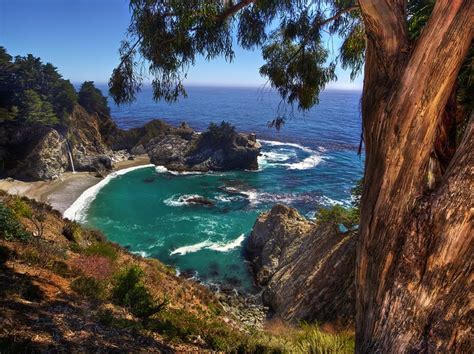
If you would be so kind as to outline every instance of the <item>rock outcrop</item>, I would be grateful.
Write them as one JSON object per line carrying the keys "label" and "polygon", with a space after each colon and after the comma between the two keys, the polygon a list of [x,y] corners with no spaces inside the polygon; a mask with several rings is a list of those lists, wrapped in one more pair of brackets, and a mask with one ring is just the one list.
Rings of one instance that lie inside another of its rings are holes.
{"label": "rock outcrop", "polygon": [[65,145],[65,140],[58,131],[50,127],[40,126],[23,125],[15,122],[7,122],[0,125],[0,174],[10,176],[25,180],[37,180],[52,179],[57,177],[68,168],[68,164]]}
{"label": "rock outcrop", "polygon": [[151,162],[156,165],[162,165],[171,170],[178,171],[197,171],[201,172],[214,171],[243,170],[254,170],[258,169],[257,157],[259,156],[261,145],[258,143],[254,134],[233,133],[227,139],[218,141],[206,133],[200,134],[194,132],[190,133],[189,128],[181,126],[182,131],[178,131],[162,138],[156,138],[152,140],[147,144],[146,149],[150,157]]}
{"label": "rock outcrop", "polygon": [[0,122],[0,176],[11,177],[23,180],[45,180],[57,178],[65,171],[72,171],[71,158],[76,171],[93,171],[103,173],[112,168],[112,158],[116,155],[108,145],[102,131],[109,125],[114,124],[110,117],[101,117],[97,114],[89,114],[81,106],[76,105],[68,120],[67,125],[45,126],[22,122]]}
{"label": "rock outcrop", "polygon": [[257,284],[263,287],[263,302],[271,308],[277,316],[287,321],[296,321],[301,320],[347,324],[352,321],[355,313],[355,287],[354,282],[355,260],[355,234],[350,232],[341,234],[333,224],[318,225],[301,216],[296,209],[277,204],[270,211],[259,216],[246,245],[247,256],[250,260]]}
{"label": "rock outcrop", "polygon": [[107,143],[108,136],[105,132],[111,133],[115,124],[110,117],[97,114],[99,113],[90,114],[86,111],[80,105],[76,105],[71,116],[68,128],[68,143],[71,148],[71,153],[76,171],[93,171],[103,173],[111,169],[113,152]]}
{"label": "rock outcrop", "polygon": [[0,177],[12,177],[25,180],[45,180],[59,177],[63,171],[71,171],[73,164],[76,171],[91,171],[104,175],[113,168],[113,162],[128,158],[131,154],[135,155],[148,153],[152,163],[163,166],[175,171],[195,171],[206,172],[212,170],[222,171],[231,170],[258,169],[257,158],[260,152],[260,145],[253,134],[239,134],[232,130],[224,139],[215,137],[208,133],[198,134],[184,122],[176,128],[160,120],[152,120],[142,127],[125,130],[118,128],[110,116],[99,113],[89,113],[77,103],[70,115],[62,125],[44,126],[19,121],[15,122],[0,122]]}

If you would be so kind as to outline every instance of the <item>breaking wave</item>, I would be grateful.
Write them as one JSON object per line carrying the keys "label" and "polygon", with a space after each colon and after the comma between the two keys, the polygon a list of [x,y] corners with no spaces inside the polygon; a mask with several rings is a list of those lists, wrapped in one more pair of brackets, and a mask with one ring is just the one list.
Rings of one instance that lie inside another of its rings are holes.
{"label": "breaking wave", "polygon": [[204,174],[207,172],[191,171],[181,171],[183,172],[174,171],[170,170],[164,166],[159,165],[161,166],[155,166],[155,171],[158,173],[166,173],[177,176],[184,175],[199,175]]}
{"label": "breaking wave", "polygon": [[[316,167],[323,159],[320,152],[314,150],[304,146],[294,143],[286,143],[277,141],[259,140],[262,144],[280,148],[276,151],[262,152],[258,159],[259,165],[261,169],[271,166],[281,166],[285,167],[289,170],[307,170]],[[300,150],[310,155],[309,156],[300,161],[294,162],[287,162],[288,160],[297,158],[296,152],[287,147]],[[323,148],[319,148],[321,152],[324,152]]]}
{"label": "breaking wave", "polygon": [[170,252],[170,255],[185,255],[189,253],[192,253],[207,249],[219,252],[227,252],[236,248],[240,246],[245,239],[245,235],[241,234],[239,237],[226,243],[218,242],[213,242],[208,240],[192,245],[180,247]]}
{"label": "breaking wave", "polygon": [[100,190],[104,187],[113,179],[119,176],[121,176],[135,170],[150,167],[155,167],[151,164],[146,165],[136,166],[120,170],[113,172],[108,175],[98,183],[84,191],[74,202],[68,209],[64,211],[63,216],[68,219],[81,222],[86,220],[86,213],[87,209],[91,203],[96,197]]}

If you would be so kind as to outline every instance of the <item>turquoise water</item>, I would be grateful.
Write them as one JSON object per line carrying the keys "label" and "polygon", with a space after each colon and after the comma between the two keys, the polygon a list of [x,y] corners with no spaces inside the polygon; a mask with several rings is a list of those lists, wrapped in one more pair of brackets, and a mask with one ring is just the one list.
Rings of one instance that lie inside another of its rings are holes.
{"label": "turquoise water", "polygon": [[[195,175],[174,175],[161,169],[149,168],[133,171],[113,179],[101,189],[85,214],[85,222],[104,231],[108,238],[140,254],[157,258],[176,267],[180,272],[207,282],[223,282],[252,291],[252,281],[242,255],[242,242],[248,235],[259,213],[270,209],[273,204],[279,202],[291,205],[308,217],[313,217],[315,208],[336,203],[348,204],[352,186],[362,176],[363,160],[356,154],[360,138],[360,114],[359,110],[360,92],[350,91],[326,91],[321,94],[320,104],[304,114],[287,107],[283,107],[290,119],[280,132],[268,128],[267,123],[283,112],[280,98],[276,92],[259,88],[211,87],[188,87],[188,98],[179,100],[177,104],[153,103],[151,88],[145,87],[132,105],[116,106],[111,103],[112,116],[120,127],[127,128],[141,126],[152,118],[161,118],[174,125],[186,121],[197,130],[202,131],[212,122],[230,121],[240,131],[255,132],[260,139],[265,139],[259,172],[235,172]],[[185,202],[186,197],[196,195],[208,198],[214,202],[214,206],[190,205]]]}
{"label": "turquoise water", "polygon": [[[168,264],[175,266],[180,272],[208,283],[222,282],[252,292],[252,280],[242,254],[242,242],[249,234],[258,214],[269,209],[274,203],[281,202],[295,207],[308,217],[313,217],[316,207],[339,203],[347,205],[350,201],[350,189],[362,173],[362,161],[354,151],[342,150],[329,151],[322,147],[311,148],[296,144],[267,141],[263,143],[262,155],[259,159],[260,170],[255,172],[235,172],[176,175],[163,168],[150,167],[133,171],[113,179],[99,191],[86,213],[86,223],[103,231],[109,239],[122,245],[139,254],[157,258]],[[210,206],[198,205],[185,202],[191,196],[199,196],[210,199],[215,205]]]}

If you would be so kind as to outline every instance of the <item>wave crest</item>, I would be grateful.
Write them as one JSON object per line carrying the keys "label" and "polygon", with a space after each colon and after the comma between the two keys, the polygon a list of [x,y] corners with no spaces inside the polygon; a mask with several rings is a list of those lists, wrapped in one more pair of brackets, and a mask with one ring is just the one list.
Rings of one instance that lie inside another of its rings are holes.
{"label": "wave crest", "polygon": [[213,242],[208,240],[191,245],[180,247],[170,252],[170,256],[173,255],[185,255],[189,253],[192,253],[200,251],[204,249],[207,249],[219,252],[227,252],[236,248],[240,246],[245,239],[245,235],[241,234],[239,237],[226,243],[220,242]]}
{"label": "wave crest", "polygon": [[81,222],[85,221],[87,208],[89,207],[91,203],[96,197],[100,190],[104,187],[113,179],[119,176],[121,176],[135,170],[150,167],[154,167],[153,163],[146,165],[136,166],[120,170],[113,172],[108,175],[98,183],[84,191],[73,203],[69,208],[64,211],[63,217],[72,220]]}

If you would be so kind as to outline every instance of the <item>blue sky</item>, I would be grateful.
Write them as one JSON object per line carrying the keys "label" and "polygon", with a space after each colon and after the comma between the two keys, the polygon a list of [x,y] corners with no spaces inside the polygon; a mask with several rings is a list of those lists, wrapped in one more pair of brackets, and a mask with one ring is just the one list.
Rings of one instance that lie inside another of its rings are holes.
{"label": "blue sky", "polygon": [[[52,62],[63,76],[75,83],[90,80],[100,83],[106,83],[113,69],[118,62],[118,49],[129,23],[128,0],[0,0],[0,45],[6,47],[11,55],[25,55],[29,53],[41,57],[44,62]],[[220,58],[209,62],[200,58],[194,67],[189,68],[187,84],[204,85],[261,86],[266,82],[258,73],[258,69],[263,63],[260,51],[246,51],[235,45],[236,58],[231,64]],[[350,83],[349,74],[338,67],[337,74],[339,80],[335,83],[330,84],[328,88],[360,89],[362,85],[361,77]],[[338,39],[327,39],[329,46],[337,50],[340,44]]]}

